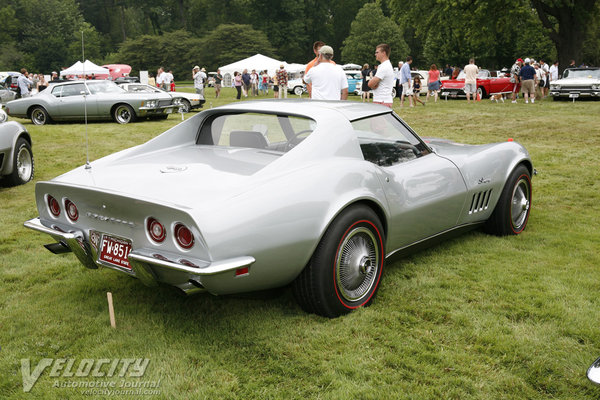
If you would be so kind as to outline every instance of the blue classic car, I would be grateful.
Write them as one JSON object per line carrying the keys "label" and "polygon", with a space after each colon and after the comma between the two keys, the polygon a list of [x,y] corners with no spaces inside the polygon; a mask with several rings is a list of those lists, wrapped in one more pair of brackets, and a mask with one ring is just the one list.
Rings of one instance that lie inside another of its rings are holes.
{"label": "blue classic car", "polygon": [[351,94],[360,94],[361,90],[362,82],[362,78],[361,71],[344,71],[346,75],[348,82],[348,93]]}

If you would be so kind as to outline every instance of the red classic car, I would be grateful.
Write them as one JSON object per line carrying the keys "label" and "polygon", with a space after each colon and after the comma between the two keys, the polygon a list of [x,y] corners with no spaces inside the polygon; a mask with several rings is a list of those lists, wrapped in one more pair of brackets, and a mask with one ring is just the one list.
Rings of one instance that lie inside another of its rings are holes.
{"label": "red classic car", "polygon": [[[477,79],[477,93],[483,98],[492,94],[504,94],[512,92],[513,85],[510,81],[510,78],[500,71],[490,71],[486,69],[481,69],[478,74]],[[456,79],[443,80],[441,87],[441,96],[446,98],[467,97],[464,91],[465,81],[465,74],[462,70]]]}

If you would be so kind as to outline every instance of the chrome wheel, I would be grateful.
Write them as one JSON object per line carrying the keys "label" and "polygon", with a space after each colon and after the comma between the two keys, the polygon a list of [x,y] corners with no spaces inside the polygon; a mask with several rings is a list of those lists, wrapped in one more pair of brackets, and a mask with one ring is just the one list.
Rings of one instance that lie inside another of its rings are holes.
{"label": "chrome wheel", "polygon": [[32,156],[28,148],[23,145],[19,150],[16,159],[16,168],[19,178],[24,182],[29,181],[31,177],[33,168]]}
{"label": "chrome wheel", "polygon": [[361,300],[368,294],[375,283],[378,271],[380,256],[376,239],[371,230],[364,227],[357,227],[348,234],[340,246],[335,266],[336,282],[340,294],[345,300],[353,302]]}
{"label": "chrome wheel", "polygon": [[114,112],[114,117],[117,123],[122,124],[126,124],[133,121],[134,117],[135,117],[133,111],[130,106],[126,105],[118,105]]}
{"label": "chrome wheel", "polygon": [[529,183],[526,177],[522,177],[517,183],[514,188],[512,196],[511,209],[511,219],[513,230],[517,231],[521,230],[522,226],[526,222],[530,206],[530,188]]}
{"label": "chrome wheel", "polygon": [[294,94],[299,96],[302,95],[303,91],[303,88],[299,86],[296,86],[293,91],[294,91]]}
{"label": "chrome wheel", "polygon": [[8,118],[8,117],[5,111],[0,108],[0,123],[5,122]]}
{"label": "chrome wheel", "polygon": [[186,113],[190,112],[191,108],[191,105],[189,101],[185,100],[183,100],[180,107],[182,112],[185,113]]}
{"label": "chrome wheel", "polygon": [[38,125],[43,125],[47,123],[48,121],[48,114],[43,108],[37,107],[32,110],[31,115],[31,120],[33,124]]}

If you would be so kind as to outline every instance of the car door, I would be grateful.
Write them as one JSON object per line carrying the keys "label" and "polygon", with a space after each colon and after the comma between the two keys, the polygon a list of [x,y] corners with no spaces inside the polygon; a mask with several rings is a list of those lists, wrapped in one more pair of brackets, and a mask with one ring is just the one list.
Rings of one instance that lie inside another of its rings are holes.
{"label": "car door", "polygon": [[378,165],[379,176],[387,199],[390,218],[387,241],[389,250],[398,249],[448,230],[456,226],[465,201],[467,191],[465,183],[459,170],[452,162],[434,153],[402,122],[392,114],[386,114],[353,122],[365,160]]}
{"label": "car door", "polygon": [[[96,115],[96,105],[95,96],[90,94],[86,87],[84,82],[78,82],[78,83],[62,85],[62,90],[59,97],[57,97],[58,106],[57,107],[57,114],[62,119],[83,119],[87,109],[87,115],[92,118]],[[83,93],[87,94],[85,98]]]}

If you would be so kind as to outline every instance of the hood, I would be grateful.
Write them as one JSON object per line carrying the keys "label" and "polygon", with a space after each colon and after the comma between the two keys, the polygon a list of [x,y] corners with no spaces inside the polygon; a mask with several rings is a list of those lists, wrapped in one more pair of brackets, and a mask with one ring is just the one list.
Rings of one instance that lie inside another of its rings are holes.
{"label": "hood", "polygon": [[600,84],[600,79],[592,78],[563,78],[565,79],[561,79],[554,81],[552,81],[551,84],[555,84],[569,86],[588,86],[596,84]]}

